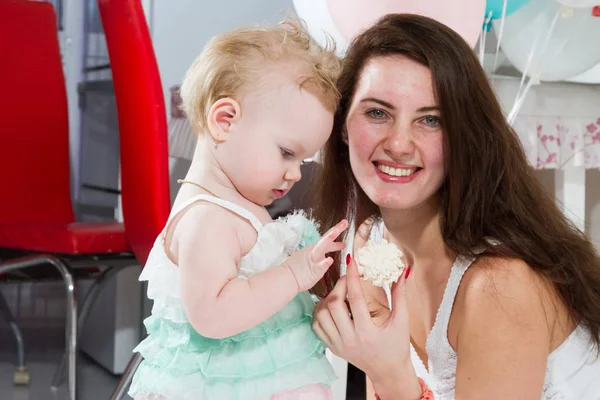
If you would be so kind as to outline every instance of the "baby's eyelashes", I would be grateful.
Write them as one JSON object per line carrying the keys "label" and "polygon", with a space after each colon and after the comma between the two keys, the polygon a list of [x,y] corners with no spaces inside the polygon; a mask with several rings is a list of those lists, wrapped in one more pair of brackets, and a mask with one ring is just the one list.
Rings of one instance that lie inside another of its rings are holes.
{"label": "baby's eyelashes", "polygon": [[290,159],[294,157],[295,155],[295,153],[285,148],[281,147],[280,146],[280,150],[283,158],[286,159]]}

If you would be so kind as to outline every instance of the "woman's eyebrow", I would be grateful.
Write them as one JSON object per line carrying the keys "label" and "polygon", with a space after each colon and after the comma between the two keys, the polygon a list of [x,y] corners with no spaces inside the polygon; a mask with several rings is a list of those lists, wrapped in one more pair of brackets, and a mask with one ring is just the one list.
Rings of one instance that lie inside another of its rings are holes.
{"label": "woman's eyebrow", "polygon": [[[363,99],[359,102],[363,103],[368,102],[373,102],[381,105],[391,110],[395,110],[395,107],[390,103],[386,101],[376,98],[372,97],[368,97],[368,98]],[[440,110],[439,106],[428,106],[420,107],[417,111],[417,112],[421,112],[440,111]]]}
{"label": "woman's eyebrow", "polygon": [[427,107],[422,107],[418,109],[417,108],[417,112],[425,112],[434,111],[438,111],[441,109],[437,106],[425,106]]}
{"label": "woman's eyebrow", "polygon": [[359,102],[363,103],[366,102],[374,102],[379,104],[383,106],[392,110],[396,109],[395,108],[392,104],[380,99],[370,97],[368,98],[363,99]]}

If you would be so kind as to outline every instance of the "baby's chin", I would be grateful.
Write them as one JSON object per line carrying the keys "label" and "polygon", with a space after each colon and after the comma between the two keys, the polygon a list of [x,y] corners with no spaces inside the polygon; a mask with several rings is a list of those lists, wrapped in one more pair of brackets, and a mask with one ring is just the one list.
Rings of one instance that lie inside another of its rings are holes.
{"label": "baby's chin", "polygon": [[246,193],[240,192],[241,195],[247,200],[259,206],[266,207],[270,206],[276,199],[267,195],[263,194],[251,193]]}

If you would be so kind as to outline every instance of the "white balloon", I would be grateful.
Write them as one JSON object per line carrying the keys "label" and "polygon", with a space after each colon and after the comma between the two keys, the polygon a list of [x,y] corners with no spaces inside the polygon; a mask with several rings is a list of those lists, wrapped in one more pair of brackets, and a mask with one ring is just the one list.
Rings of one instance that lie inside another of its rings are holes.
{"label": "white balloon", "polygon": [[598,0],[556,0],[557,2],[566,6],[568,6],[576,8],[590,8],[600,4]]}
{"label": "white balloon", "polygon": [[588,70],[583,73],[567,80],[570,82],[582,83],[593,84],[600,84],[600,64],[598,64],[589,70]]}
{"label": "white balloon", "polygon": [[335,43],[336,47],[336,52],[338,56],[343,57],[349,44],[336,27],[331,17],[325,0],[293,0],[294,7],[299,18],[305,22],[310,35],[316,42],[322,46],[328,45],[328,34]]}
{"label": "white balloon", "polygon": [[[541,81],[555,81],[564,80],[578,75],[600,63],[600,45],[596,42],[600,35],[600,18],[593,17],[589,9],[573,9],[571,16],[561,16],[562,5],[552,0],[533,0],[510,16],[506,17],[501,45],[502,50],[511,63],[522,72],[527,68],[527,74],[534,77],[538,74]],[[493,24],[496,31],[499,27],[499,22],[494,20]],[[558,14],[553,30],[551,25]]]}

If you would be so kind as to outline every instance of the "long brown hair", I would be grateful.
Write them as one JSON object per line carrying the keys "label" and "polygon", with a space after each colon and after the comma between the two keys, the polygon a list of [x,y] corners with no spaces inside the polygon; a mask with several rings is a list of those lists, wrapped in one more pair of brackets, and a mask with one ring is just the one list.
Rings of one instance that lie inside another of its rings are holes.
{"label": "long brown hair", "polygon": [[[590,240],[566,218],[536,178],[517,136],[507,121],[476,55],[460,36],[444,25],[428,18],[414,15],[391,14],[357,37],[349,48],[338,83],[341,99],[335,116],[333,133],[322,152],[322,164],[315,183],[315,201],[314,216],[321,221],[324,232],[344,217],[353,220],[358,227],[367,217],[379,215],[379,209],[361,189],[351,171],[348,148],[344,141],[346,119],[362,69],[371,58],[401,54],[429,68],[432,75],[434,91],[439,104],[444,135],[444,152],[447,175],[440,189],[441,233],[446,246],[457,254],[472,255],[475,248],[485,248],[487,255],[519,258],[525,262],[554,286],[574,322],[582,323],[590,330],[596,345],[600,344],[600,259]],[[339,276],[338,268],[331,268],[323,281],[329,291]],[[495,238],[502,246],[491,246],[487,238]]]}

